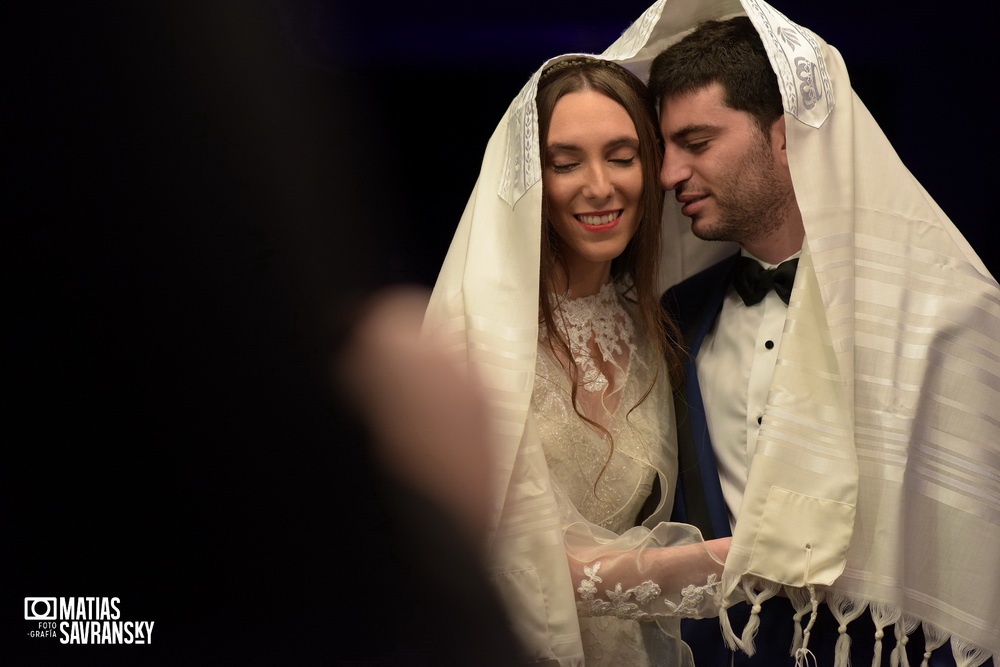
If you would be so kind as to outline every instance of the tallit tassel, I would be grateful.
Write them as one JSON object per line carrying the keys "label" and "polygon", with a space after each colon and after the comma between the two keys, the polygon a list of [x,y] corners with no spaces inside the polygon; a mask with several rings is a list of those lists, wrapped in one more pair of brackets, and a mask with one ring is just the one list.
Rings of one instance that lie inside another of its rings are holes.
{"label": "tallit tassel", "polygon": [[909,667],[908,656],[906,650],[906,646],[909,640],[909,635],[913,633],[919,625],[919,621],[914,618],[906,616],[902,616],[897,622],[895,626],[896,646],[891,653],[890,660],[891,667]]}
{"label": "tallit tassel", "polygon": [[812,652],[806,648],[801,648],[797,650],[795,657],[795,667],[818,667],[818,660]]}
{"label": "tallit tassel", "polygon": [[755,654],[754,638],[760,625],[760,618],[761,604],[775,595],[782,587],[778,583],[751,577],[746,577],[741,584],[748,601],[752,605],[750,617],[742,633],[742,649],[749,657]]}
{"label": "tallit tassel", "polygon": [[815,595],[818,603],[822,598],[822,590],[816,595],[814,586],[811,590],[796,587],[786,586],[784,590],[795,611],[793,618],[793,640],[790,650],[790,655],[794,656],[799,649],[802,648],[802,639],[803,633],[801,620],[812,610],[811,598]]}
{"label": "tallit tassel", "polygon": [[867,607],[865,603],[857,601],[842,594],[830,592],[827,596],[827,603],[832,613],[839,623],[838,631],[839,635],[835,648],[835,654],[834,667],[848,667],[850,660],[850,651],[851,639],[847,632],[848,624],[859,617]]}
{"label": "tallit tassel", "polygon": [[872,663],[872,667],[880,667],[882,658],[882,640],[884,636],[884,628],[896,622],[900,617],[900,609],[883,603],[872,603],[870,606],[870,612],[876,629],[875,634],[875,638],[874,653]]}
{"label": "tallit tassel", "polygon": [[838,627],[839,635],[835,647],[835,654],[834,667],[849,667],[850,661],[850,651],[851,639],[847,632],[847,626],[842,624]]}
{"label": "tallit tassel", "polygon": [[955,659],[957,667],[978,667],[991,657],[990,653],[970,643],[952,635],[951,639],[953,655]]}
{"label": "tallit tassel", "polygon": [[796,654],[802,646],[802,633],[801,621],[804,613],[797,611],[793,616],[793,638],[790,652],[791,656]]}
{"label": "tallit tassel", "polygon": [[805,667],[810,664],[818,665],[818,661],[814,654],[808,648],[809,641],[812,629],[817,619],[819,602],[816,593],[815,587],[811,584],[807,584],[807,588],[809,595],[809,605],[811,609],[810,618],[803,632],[801,647],[795,651],[796,667]]}
{"label": "tallit tassel", "polygon": [[925,652],[921,663],[921,667],[928,667],[929,660],[933,651],[944,645],[948,638],[945,632],[933,625],[923,623],[922,627],[925,640]]}
{"label": "tallit tassel", "polygon": [[732,628],[728,613],[728,607],[725,607],[720,610],[720,622],[723,638],[727,647],[730,651],[734,651],[738,649],[743,650],[742,641],[737,637]]}

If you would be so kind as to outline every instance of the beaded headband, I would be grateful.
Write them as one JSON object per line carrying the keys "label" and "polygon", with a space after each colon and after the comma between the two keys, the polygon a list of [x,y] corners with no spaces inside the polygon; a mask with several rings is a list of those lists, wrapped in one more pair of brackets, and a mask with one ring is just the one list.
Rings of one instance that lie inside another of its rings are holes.
{"label": "beaded headband", "polygon": [[539,81],[543,81],[557,72],[565,70],[574,67],[582,67],[589,64],[612,69],[625,69],[612,61],[591,57],[580,56],[567,59],[554,64],[544,70],[541,75]]}

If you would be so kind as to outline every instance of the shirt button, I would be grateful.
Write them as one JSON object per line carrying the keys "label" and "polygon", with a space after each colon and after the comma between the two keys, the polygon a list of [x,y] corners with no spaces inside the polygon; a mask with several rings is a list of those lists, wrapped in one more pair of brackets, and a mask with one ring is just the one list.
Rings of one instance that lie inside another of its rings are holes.
{"label": "shirt button", "polygon": [[771,350],[774,346],[774,345],[773,341],[769,340],[767,341],[766,341],[764,345],[766,349]]}

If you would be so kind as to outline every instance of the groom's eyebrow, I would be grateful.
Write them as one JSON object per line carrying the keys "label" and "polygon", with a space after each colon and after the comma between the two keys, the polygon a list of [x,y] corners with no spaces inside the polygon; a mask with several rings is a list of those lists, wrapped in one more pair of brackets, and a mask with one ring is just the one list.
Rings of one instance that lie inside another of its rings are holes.
{"label": "groom's eyebrow", "polygon": [[708,132],[715,132],[719,130],[719,127],[714,125],[702,124],[697,125],[693,124],[684,127],[671,134],[669,138],[671,141],[678,142],[693,134]]}

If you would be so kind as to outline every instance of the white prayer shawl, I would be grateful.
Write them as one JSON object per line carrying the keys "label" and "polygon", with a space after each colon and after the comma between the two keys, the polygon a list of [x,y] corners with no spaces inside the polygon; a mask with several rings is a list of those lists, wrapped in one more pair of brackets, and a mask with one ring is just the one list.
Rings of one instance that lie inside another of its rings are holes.
{"label": "white prayer shawl", "polygon": [[[725,572],[724,607],[746,598],[757,605],[784,586],[806,630],[795,641],[808,647],[808,622],[817,602],[825,599],[843,626],[867,610],[877,625],[903,639],[922,623],[930,650],[951,639],[958,666],[974,666],[1000,654],[1000,288],[970,246],[904,166],[853,90],[839,52],[758,0],[662,0],[649,8],[601,57],[618,61],[645,80],[652,58],[704,20],[747,14],[758,29],[779,79],[785,110],[789,163],[806,236],[758,443]],[[545,611],[526,605],[518,621],[563,665],[582,662],[572,583],[567,571],[558,513],[529,408],[536,356],[541,189],[534,96],[541,67],[512,103],[489,143],[480,176],[437,282],[427,314],[431,326],[449,331],[492,393],[498,449],[493,543],[496,569],[536,579],[546,599]],[[665,214],[663,288],[702,269],[733,249],[696,240],[672,197],[668,197]],[[735,637],[724,613],[721,618],[728,641],[751,654],[754,650],[755,618]],[[842,634],[836,661],[845,665],[848,638]],[[892,662],[907,665],[905,653],[895,652]]]}

